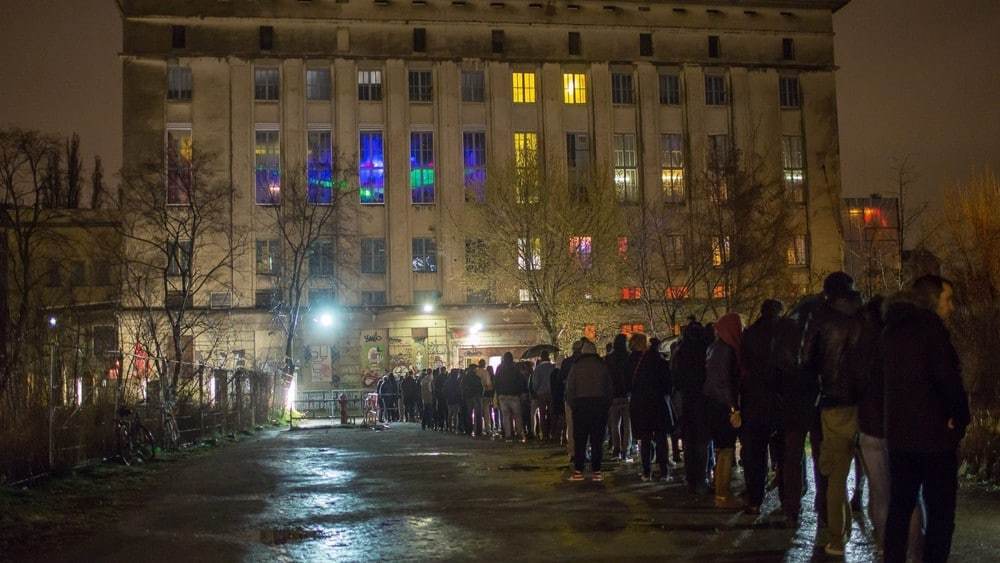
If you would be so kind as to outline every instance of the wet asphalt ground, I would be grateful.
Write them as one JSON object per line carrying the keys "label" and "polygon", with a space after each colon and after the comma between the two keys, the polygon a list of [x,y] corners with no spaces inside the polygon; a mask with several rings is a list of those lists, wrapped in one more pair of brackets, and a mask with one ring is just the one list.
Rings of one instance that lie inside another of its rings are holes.
{"label": "wet asphalt ground", "polygon": [[[384,431],[338,428],[273,433],[191,461],[150,492],[143,507],[102,528],[100,534],[54,553],[37,552],[38,561],[222,561],[515,560],[828,561],[817,544],[815,517],[805,512],[800,530],[783,529],[773,491],[760,518],[713,509],[711,497],[689,495],[681,482],[640,482],[635,463],[608,466],[604,483],[568,483],[565,450],[553,445],[496,442],[422,430],[416,424],[396,424]],[[952,561],[997,561],[1000,544],[1000,496],[963,491]],[[868,520],[856,514],[853,538],[846,555],[847,561],[876,561]],[[811,508],[811,493],[803,504]]]}

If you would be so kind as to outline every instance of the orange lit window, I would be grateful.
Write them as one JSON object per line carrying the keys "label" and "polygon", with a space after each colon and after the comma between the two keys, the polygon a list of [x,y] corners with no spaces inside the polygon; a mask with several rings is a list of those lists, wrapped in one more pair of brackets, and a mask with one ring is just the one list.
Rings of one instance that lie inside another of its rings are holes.
{"label": "orange lit window", "polygon": [[628,237],[618,237],[617,241],[618,243],[618,252],[619,256],[623,259],[627,257],[628,249]]}
{"label": "orange lit window", "polygon": [[641,287],[623,287],[621,290],[621,299],[626,301],[631,300],[636,300],[640,299],[642,294]]}
{"label": "orange lit window", "polygon": [[640,323],[629,323],[620,325],[620,332],[626,336],[630,336],[635,333],[645,333],[644,324]]}
{"label": "orange lit window", "polygon": [[718,299],[722,299],[726,298],[727,294],[725,285],[720,283],[713,288],[713,298]]}
{"label": "orange lit window", "polygon": [[583,330],[583,336],[593,342],[597,341],[596,325],[592,324],[585,324]]}
{"label": "orange lit window", "polygon": [[689,295],[689,288],[682,286],[674,286],[666,288],[665,293],[665,298],[669,300],[677,300],[686,299]]}
{"label": "orange lit window", "polygon": [[866,225],[870,225],[875,224],[875,226],[888,227],[888,223],[882,211],[882,209],[873,207],[865,207],[863,210],[863,220]]}

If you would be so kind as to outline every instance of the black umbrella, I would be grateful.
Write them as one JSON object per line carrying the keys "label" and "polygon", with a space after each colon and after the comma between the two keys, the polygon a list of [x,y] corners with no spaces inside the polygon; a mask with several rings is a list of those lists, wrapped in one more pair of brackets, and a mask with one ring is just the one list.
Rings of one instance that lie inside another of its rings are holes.
{"label": "black umbrella", "polygon": [[537,344],[529,348],[522,354],[521,359],[526,359],[538,357],[544,352],[548,352],[550,355],[559,351],[558,347],[550,344]]}

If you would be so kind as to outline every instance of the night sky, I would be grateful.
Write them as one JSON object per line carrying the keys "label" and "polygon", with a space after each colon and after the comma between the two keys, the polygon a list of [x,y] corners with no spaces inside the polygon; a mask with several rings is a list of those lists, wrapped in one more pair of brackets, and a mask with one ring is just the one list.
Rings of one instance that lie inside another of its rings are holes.
{"label": "night sky", "polygon": [[[917,177],[913,198],[935,200],[942,188],[987,165],[1000,174],[1000,2],[994,0],[855,0],[835,15],[836,59],[841,68],[837,78],[844,195],[863,195],[888,189],[892,158],[910,155]],[[101,154],[108,172],[120,167],[121,104],[120,65],[117,55],[122,34],[114,0],[0,0],[0,125],[13,124],[67,135],[79,131],[86,154]]]}

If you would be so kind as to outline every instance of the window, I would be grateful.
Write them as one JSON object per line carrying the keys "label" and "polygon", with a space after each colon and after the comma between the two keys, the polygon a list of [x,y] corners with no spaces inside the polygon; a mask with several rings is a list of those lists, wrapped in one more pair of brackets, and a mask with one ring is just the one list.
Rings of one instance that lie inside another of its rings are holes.
{"label": "window", "polygon": [[804,203],[805,199],[803,141],[801,136],[782,136],[783,164],[783,174],[785,187],[792,195],[796,203]]}
{"label": "window", "polygon": [[516,171],[518,175],[516,189],[516,199],[518,203],[536,203],[541,200],[533,181],[531,171],[537,164],[537,151],[538,143],[537,134],[532,132],[514,132],[514,152]]}
{"label": "window", "polygon": [[335,244],[333,240],[324,240],[320,239],[313,242],[309,250],[309,274],[312,276],[330,276],[334,275],[335,261]]}
{"label": "window", "polygon": [[358,97],[359,101],[382,101],[382,74],[381,70],[358,70]]}
{"label": "window", "polygon": [[708,36],[708,54],[709,58],[720,58],[720,42],[718,36]]}
{"label": "window", "polygon": [[534,302],[534,297],[532,293],[529,289],[518,289],[518,297],[520,302],[525,303]]}
{"label": "window", "polygon": [[727,296],[726,286],[722,281],[713,288],[712,293],[712,297],[715,299],[725,299]]}
{"label": "window", "polygon": [[171,25],[171,45],[173,49],[182,49],[186,48],[186,27],[182,25]]}
{"label": "window", "polygon": [[575,257],[579,265],[583,269],[590,269],[592,265],[592,238],[589,236],[573,236],[569,238],[569,251],[571,256]]}
{"label": "window", "polygon": [[730,240],[728,236],[723,237],[712,237],[711,241],[712,255],[712,264],[716,267],[721,267],[729,262],[730,254]]}
{"label": "window", "polygon": [[486,140],[485,132],[479,131],[465,131],[463,137],[464,188],[466,189],[466,201],[473,199],[480,203],[485,202],[486,156],[485,148]]}
{"label": "window", "polygon": [[579,32],[568,32],[568,55],[581,55],[581,37]]}
{"label": "window", "polygon": [[309,288],[308,293],[309,307],[315,307],[330,306],[335,303],[335,294],[333,288]]}
{"label": "window", "polygon": [[625,105],[634,103],[634,90],[633,77],[631,73],[615,72],[611,74],[612,84],[612,100],[613,104],[620,104]]}
{"label": "window", "polygon": [[669,105],[680,105],[680,97],[679,76],[676,74],[659,74],[659,98],[660,104]]}
{"label": "window", "polygon": [[386,293],[385,291],[361,291],[361,297],[362,305],[371,307],[378,306],[384,306],[387,304]]}
{"label": "window", "polygon": [[683,235],[666,235],[664,238],[664,245],[663,250],[665,263],[670,266],[682,266],[686,264],[685,239]]}
{"label": "window", "polygon": [[505,49],[505,35],[503,30],[491,30],[491,49],[493,54],[503,54]]}
{"label": "window", "polygon": [[47,261],[46,276],[46,287],[62,287],[60,260],[50,259]]}
{"label": "window", "polygon": [[629,250],[629,242],[627,237],[617,237],[617,251],[620,258],[627,261]]}
{"label": "window", "polygon": [[725,105],[727,102],[727,95],[724,75],[708,74],[705,77],[705,93],[707,105]]}
{"label": "window", "polygon": [[309,130],[307,137],[308,144],[307,153],[308,202],[314,204],[323,204],[328,205],[332,203],[333,178],[332,147],[332,135],[330,130]]}
{"label": "window", "polygon": [[483,102],[485,90],[485,79],[483,71],[462,71],[462,102]]}
{"label": "window", "polygon": [[584,74],[580,73],[563,73],[564,99],[565,104],[586,104],[586,78]]}
{"label": "window", "polygon": [[409,98],[410,102],[431,102],[433,95],[432,72],[428,70],[411,70],[408,74]]}
{"label": "window", "polygon": [[685,286],[672,286],[665,289],[664,296],[667,300],[682,300],[688,298],[690,293],[689,288]]}
{"label": "window", "polygon": [[787,263],[792,266],[807,266],[807,237],[804,235],[795,235],[789,245],[787,253]]}
{"label": "window", "polygon": [[728,196],[727,173],[730,166],[729,157],[730,159],[729,137],[725,134],[710,135],[708,139],[708,173],[710,196],[714,202],[726,201]]}
{"label": "window", "polygon": [[259,48],[263,51],[269,51],[273,49],[274,41],[274,31],[273,26],[259,26]]}
{"label": "window", "polygon": [[413,51],[416,52],[421,53],[426,51],[426,28],[413,28]]}
{"label": "window", "polygon": [[783,76],[779,78],[779,98],[781,107],[786,108],[800,108],[799,83],[798,78],[794,76]]}
{"label": "window", "polygon": [[171,101],[190,101],[192,97],[192,73],[189,67],[172,65],[168,67],[167,76],[168,80],[167,95],[167,99]]}
{"label": "window", "polygon": [[590,177],[591,159],[590,154],[589,135],[585,133],[566,133],[567,148],[568,178],[572,190],[578,195],[583,195]]}
{"label": "window", "polygon": [[640,56],[648,57],[653,55],[653,48],[652,33],[639,33],[639,46]]}
{"label": "window", "polygon": [[481,239],[465,239],[465,264],[466,272],[483,274],[487,272],[488,267],[487,258],[487,249],[485,241]]}
{"label": "window", "polygon": [[412,271],[422,273],[433,273],[437,271],[436,256],[436,246],[434,238],[412,238]]}
{"label": "window", "polygon": [[386,244],[384,238],[365,238],[361,240],[361,272],[368,274],[384,274],[386,271]]}
{"label": "window", "polygon": [[359,182],[360,200],[362,204],[384,204],[384,187],[385,173],[383,135],[381,131],[362,131],[360,135],[359,166]]}
{"label": "window", "polygon": [[640,323],[628,323],[620,325],[620,333],[626,335],[624,336],[629,337],[633,334],[643,334],[645,331],[644,324]]}
{"label": "window", "polygon": [[256,309],[271,310],[276,304],[276,298],[274,290],[271,289],[255,290],[255,298],[254,305]]}
{"label": "window", "polygon": [[112,265],[105,260],[93,260],[91,263],[91,270],[93,277],[93,285],[99,287],[112,286]]}
{"label": "window", "polygon": [[684,156],[682,135],[678,133],[661,134],[661,179],[665,200],[670,203],[682,203],[685,199],[684,168]]}
{"label": "window", "polygon": [[432,305],[436,303],[440,300],[440,292],[433,290],[415,290],[413,293],[413,299],[412,303],[419,306]]}
{"label": "window", "polygon": [[518,266],[520,270],[531,271],[540,270],[542,266],[541,245],[541,238],[532,238],[529,246],[528,238],[519,238],[517,242]]}
{"label": "window", "polygon": [[190,128],[168,128],[166,133],[167,191],[167,205],[187,205],[190,201],[193,190],[192,157],[193,157],[192,133]]}
{"label": "window", "polygon": [[635,134],[614,134],[614,179],[619,201],[623,203],[635,204],[639,202],[639,193],[637,159]]}
{"label": "window", "polygon": [[281,252],[280,241],[276,239],[268,240],[262,240],[258,239],[256,242],[256,273],[263,275],[277,275],[280,271],[280,258]]}
{"label": "window", "polygon": [[254,73],[254,88],[255,100],[260,101],[277,101],[279,98],[280,77],[278,68],[272,67],[266,67],[264,68],[255,68]]}
{"label": "window", "polygon": [[621,300],[626,301],[632,301],[641,299],[642,293],[641,287],[636,286],[632,287],[621,287]]}
{"label": "window", "polygon": [[782,58],[785,60],[795,60],[795,48],[794,39],[790,38],[782,38]]}
{"label": "window", "polygon": [[415,204],[427,204],[434,203],[435,195],[435,177],[433,143],[433,132],[412,132],[410,140],[410,176],[411,202]]}
{"label": "window", "polygon": [[514,103],[535,103],[535,72],[512,72],[513,100]]}
{"label": "window", "polygon": [[307,100],[330,100],[331,88],[330,70],[325,68],[306,69],[306,96]]}
{"label": "window", "polygon": [[168,241],[167,245],[167,275],[175,276],[190,273],[193,249],[192,241]]}
{"label": "window", "polygon": [[279,131],[275,129],[256,129],[255,134],[255,185],[256,203],[262,205],[277,205],[280,200],[280,156]]}

